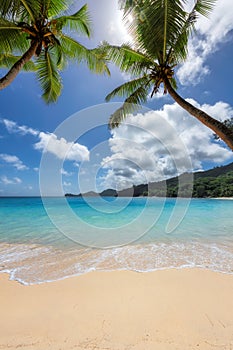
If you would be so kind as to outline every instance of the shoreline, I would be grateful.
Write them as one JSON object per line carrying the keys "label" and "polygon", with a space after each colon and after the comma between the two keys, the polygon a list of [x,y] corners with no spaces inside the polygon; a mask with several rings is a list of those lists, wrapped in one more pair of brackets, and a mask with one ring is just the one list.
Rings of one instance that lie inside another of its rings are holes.
{"label": "shoreline", "polygon": [[22,243],[12,244],[6,243],[0,244],[0,274],[6,273],[10,276],[10,280],[17,281],[23,285],[39,285],[45,283],[51,283],[69,278],[78,277],[91,272],[102,272],[127,271],[139,273],[146,273],[169,270],[173,270],[200,269],[229,275],[233,275],[233,266],[232,262],[233,246],[230,240],[227,244],[223,242],[199,242],[192,239],[188,243],[181,241],[167,242],[162,240],[158,242],[141,242],[133,245],[102,250],[101,249],[87,250],[80,251],[74,248],[61,250],[59,247],[48,246],[39,244],[26,244]]}
{"label": "shoreline", "polygon": [[124,350],[128,349],[139,350],[172,350],[176,348],[189,350],[196,348],[203,350],[222,348],[226,350],[231,350],[233,345],[233,275],[220,273],[202,269],[192,269],[179,269],[159,270],[152,272],[140,273],[129,271],[94,271],[78,276],[68,278],[54,282],[25,286],[18,282],[9,280],[9,275],[5,273],[0,273],[0,307],[1,311],[0,326],[0,348],[23,349],[32,350],[57,349],[70,350],[99,349]]}
{"label": "shoreline", "polygon": [[16,278],[12,277],[13,271],[8,271],[6,270],[0,271],[0,282],[1,280],[1,276],[4,275],[8,276],[8,281],[11,282],[15,282],[25,287],[39,286],[39,285],[55,283],[69,279],[75,278],[79,278],[81,276],[93,273],[105,273],[126,272],[140,274],[147,274],[166,271],[187,270],[193,271],[192,270],[208,271],[214,273],[226,275],[233,276],[233,269],[229,272],[212,269],[212,268],[196,266],[190,267],[192,266],[172,266],[170,267],[158,268],[156,269],[144,271],[136,270],[125,268],[114,269],[114,270],[108,269],[110,270],[91,269],[88,271],[83,272],[72,275],[62,276],[64,277],[58,277],[57,279],[47,280],[29,283],[24,281],[19,278]]}
{"label": "shoreline", "polygon": [[209,198],[211,199],[224,200],[233,200],[233,197],[218,197],[214,198]]}

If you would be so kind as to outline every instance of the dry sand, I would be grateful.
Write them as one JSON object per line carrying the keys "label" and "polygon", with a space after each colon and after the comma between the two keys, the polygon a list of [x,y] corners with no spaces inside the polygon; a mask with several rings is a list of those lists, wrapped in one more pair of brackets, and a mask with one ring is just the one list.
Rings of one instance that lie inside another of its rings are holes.
{"label": "dry sand", "polygon": [[69,349],[80,350],[86,349],[90,350],[167,350],[212,349],[233,350],[233,275],[222,274],[204,270],[188,269],[186,270],[170,270],[145,273],[138,273],[126,271],[104,272],[95,272],[61,281],[30,286],[24,286],[14,281],[9,281],[7,275],[0,275],[0,349],[41,350],[65,350]]}

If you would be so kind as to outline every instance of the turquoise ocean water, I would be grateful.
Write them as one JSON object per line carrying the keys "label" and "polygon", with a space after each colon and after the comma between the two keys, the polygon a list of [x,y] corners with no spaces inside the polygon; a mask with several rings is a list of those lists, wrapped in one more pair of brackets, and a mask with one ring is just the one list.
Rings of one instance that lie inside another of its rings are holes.
{"label": "turquoise ocean water", "polygon": [[198,267],[226,273],[233,273],[233,200],[200,199],[186,200],[147,198],[90,198],[86,199],[78,198],[49,198],[43,199],[36,197],[34,198],[0,198],[0,272],[8,272],[11,278],[19,281],[24,284],[33,284],[56,280],[88,272],[94,270],[111,270],[124,269],[142,272],[171,268]]}

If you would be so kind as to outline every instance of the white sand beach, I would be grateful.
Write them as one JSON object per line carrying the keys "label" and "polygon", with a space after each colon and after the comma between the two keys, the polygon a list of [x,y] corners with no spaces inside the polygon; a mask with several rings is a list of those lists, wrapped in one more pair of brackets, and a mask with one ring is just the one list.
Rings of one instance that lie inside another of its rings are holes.
{"label": "white sand beach", "polygon": [[203,350],[218,349],[233,350],[233,275],[223,274],[205,270],[193,269],[172,270],[141,273],[126,271],[102,272],[93,272],[79,276],[55,282],[29,286],[24,286],[15,281],[9,281],[9,276],[5,274],[0,274],[0,349],[55,350],[82,350],[86,349],[115,350],[150,350],[199,349]]}

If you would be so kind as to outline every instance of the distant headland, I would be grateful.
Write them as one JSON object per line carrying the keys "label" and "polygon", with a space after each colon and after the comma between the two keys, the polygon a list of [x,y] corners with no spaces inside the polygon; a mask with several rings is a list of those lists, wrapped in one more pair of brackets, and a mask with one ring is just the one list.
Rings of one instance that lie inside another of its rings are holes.
{"label": "distant headland", "polygon": [[191,192],[193,198],[200,198],[233,197],[233,162],[230,164],[205,171],[193,173],[193,184],[190,180],[190,177],[188,173],[184,173],[178,177],[174,177],[166,180],[146,184],[142,184],[119,191],[112,189],[107,189],[99,193],[92,191],[78,194],[66,193],[65,197],[95,197],[99,196],[104,197],[138,197],[142,196],[157,197],[178,197],[189,197]]}

